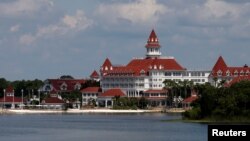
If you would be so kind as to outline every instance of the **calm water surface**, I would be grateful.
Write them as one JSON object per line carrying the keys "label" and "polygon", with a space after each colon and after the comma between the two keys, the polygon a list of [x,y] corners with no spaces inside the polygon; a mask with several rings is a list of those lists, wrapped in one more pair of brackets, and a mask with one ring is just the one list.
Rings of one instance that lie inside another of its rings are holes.
{"label": "calm water surface", "polygon": [[180,115],[173,115],[159,113],[155,114],[45,114],[23,115],[0,115],[0,141],[207,141],[207,125],[203,124],[194,123],[172,122],[164,122],[161,120],[176,119],[180,118]]}

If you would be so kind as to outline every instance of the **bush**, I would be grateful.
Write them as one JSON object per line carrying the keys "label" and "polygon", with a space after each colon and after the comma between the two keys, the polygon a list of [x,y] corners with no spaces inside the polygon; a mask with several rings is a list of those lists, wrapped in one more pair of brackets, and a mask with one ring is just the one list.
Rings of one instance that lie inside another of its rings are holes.
{"label": "bush", "polygon": [[195,107],[197,108],[193,108],[192,110],[185,111],[183,114],[184,119],[196,119],[196,120],[201,118],[200,115],[201,115],[201,111],[199,107]]}

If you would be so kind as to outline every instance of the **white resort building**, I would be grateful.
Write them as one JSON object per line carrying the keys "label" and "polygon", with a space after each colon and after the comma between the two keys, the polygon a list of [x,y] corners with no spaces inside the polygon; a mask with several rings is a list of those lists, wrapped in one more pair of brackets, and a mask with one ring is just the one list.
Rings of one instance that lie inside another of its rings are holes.
{"label": "white resort building", "polygon": [[166,99],[167,95],[167,91],[163,89],[164,87],[163,81],[167,79],[177,81],[175,82],[187,80],[192,81],[196,84],[197,83],[203,84],[208,82],[208,78],[211,72],[207,70],[197,71],[188,70],[178,63],[174,57],[168,57],[162,56],[161,49],[158,38],[154,30],[152,30],[148,39],[146,46],[146,54],[144,58],[136,58],[131,60],[127,65],[123,66],[119,66],[113,65],[107,57],[100,69],[100,81],[102,92],[112,89],[120,88],[124,93],[128,97],[146,97],[149,101],[158,103],[155,105],[160,105],[164,106]]}

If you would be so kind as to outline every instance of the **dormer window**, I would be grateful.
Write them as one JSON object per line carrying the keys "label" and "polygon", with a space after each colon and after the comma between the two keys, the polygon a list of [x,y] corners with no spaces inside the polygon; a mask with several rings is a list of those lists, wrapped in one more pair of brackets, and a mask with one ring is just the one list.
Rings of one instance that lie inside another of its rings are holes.
{"label": "dormer window", "polygon": [[226,75],[229,76],[231,75],[229,70],[227,70]]}
{"label": "dormer window", "polygon": [[222,71],[220,69],[217,73],[217,76],[222,76]]}
{"label": "dormer window", "polygon": [[240,76],[243,76],[244,75],[244,71],[242,70],[241,69]]}
{"label": "dormer window", "polygon": [[163,68],[161,64],[159,67],[159,69],[162,69]]}
{"label": "dormer window", "polygon": [[141,70],[140,73],[140,75],[145,75],[145,71],[143,70]]}
{"label": "dormer window", "polygon": [[249,70],[247,70],[245,74],[247,77],[249,74]]}
{"label": "dormer window", "polygon": [[154,69],[157,69],[157,67],[158,66],[154,65]]}
{"label": "dormer window", "polygon": [[238,76],[238,71],[236,71],[238,70],[234,71],[234,76]]}
{"label": "dormer window", "polygon": [[61,90],[67,90],[67,84],[64,82],[60,87]]}

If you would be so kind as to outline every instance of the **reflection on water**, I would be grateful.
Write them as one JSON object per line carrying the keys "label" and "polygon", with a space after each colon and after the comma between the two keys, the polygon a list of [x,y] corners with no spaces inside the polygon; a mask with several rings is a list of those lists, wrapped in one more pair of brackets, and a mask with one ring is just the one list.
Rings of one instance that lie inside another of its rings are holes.
{"label": "reflection on water", "polygon": [[194,123],[172,122],[162,122],[162,120],[172,119],[176,119],[180,118],[180,115],[173,115],[159,113],[155,114],[45,114],[23,115],[0,115],[0,140],[3,141],[203,141],[207,140],[207,125]]}

